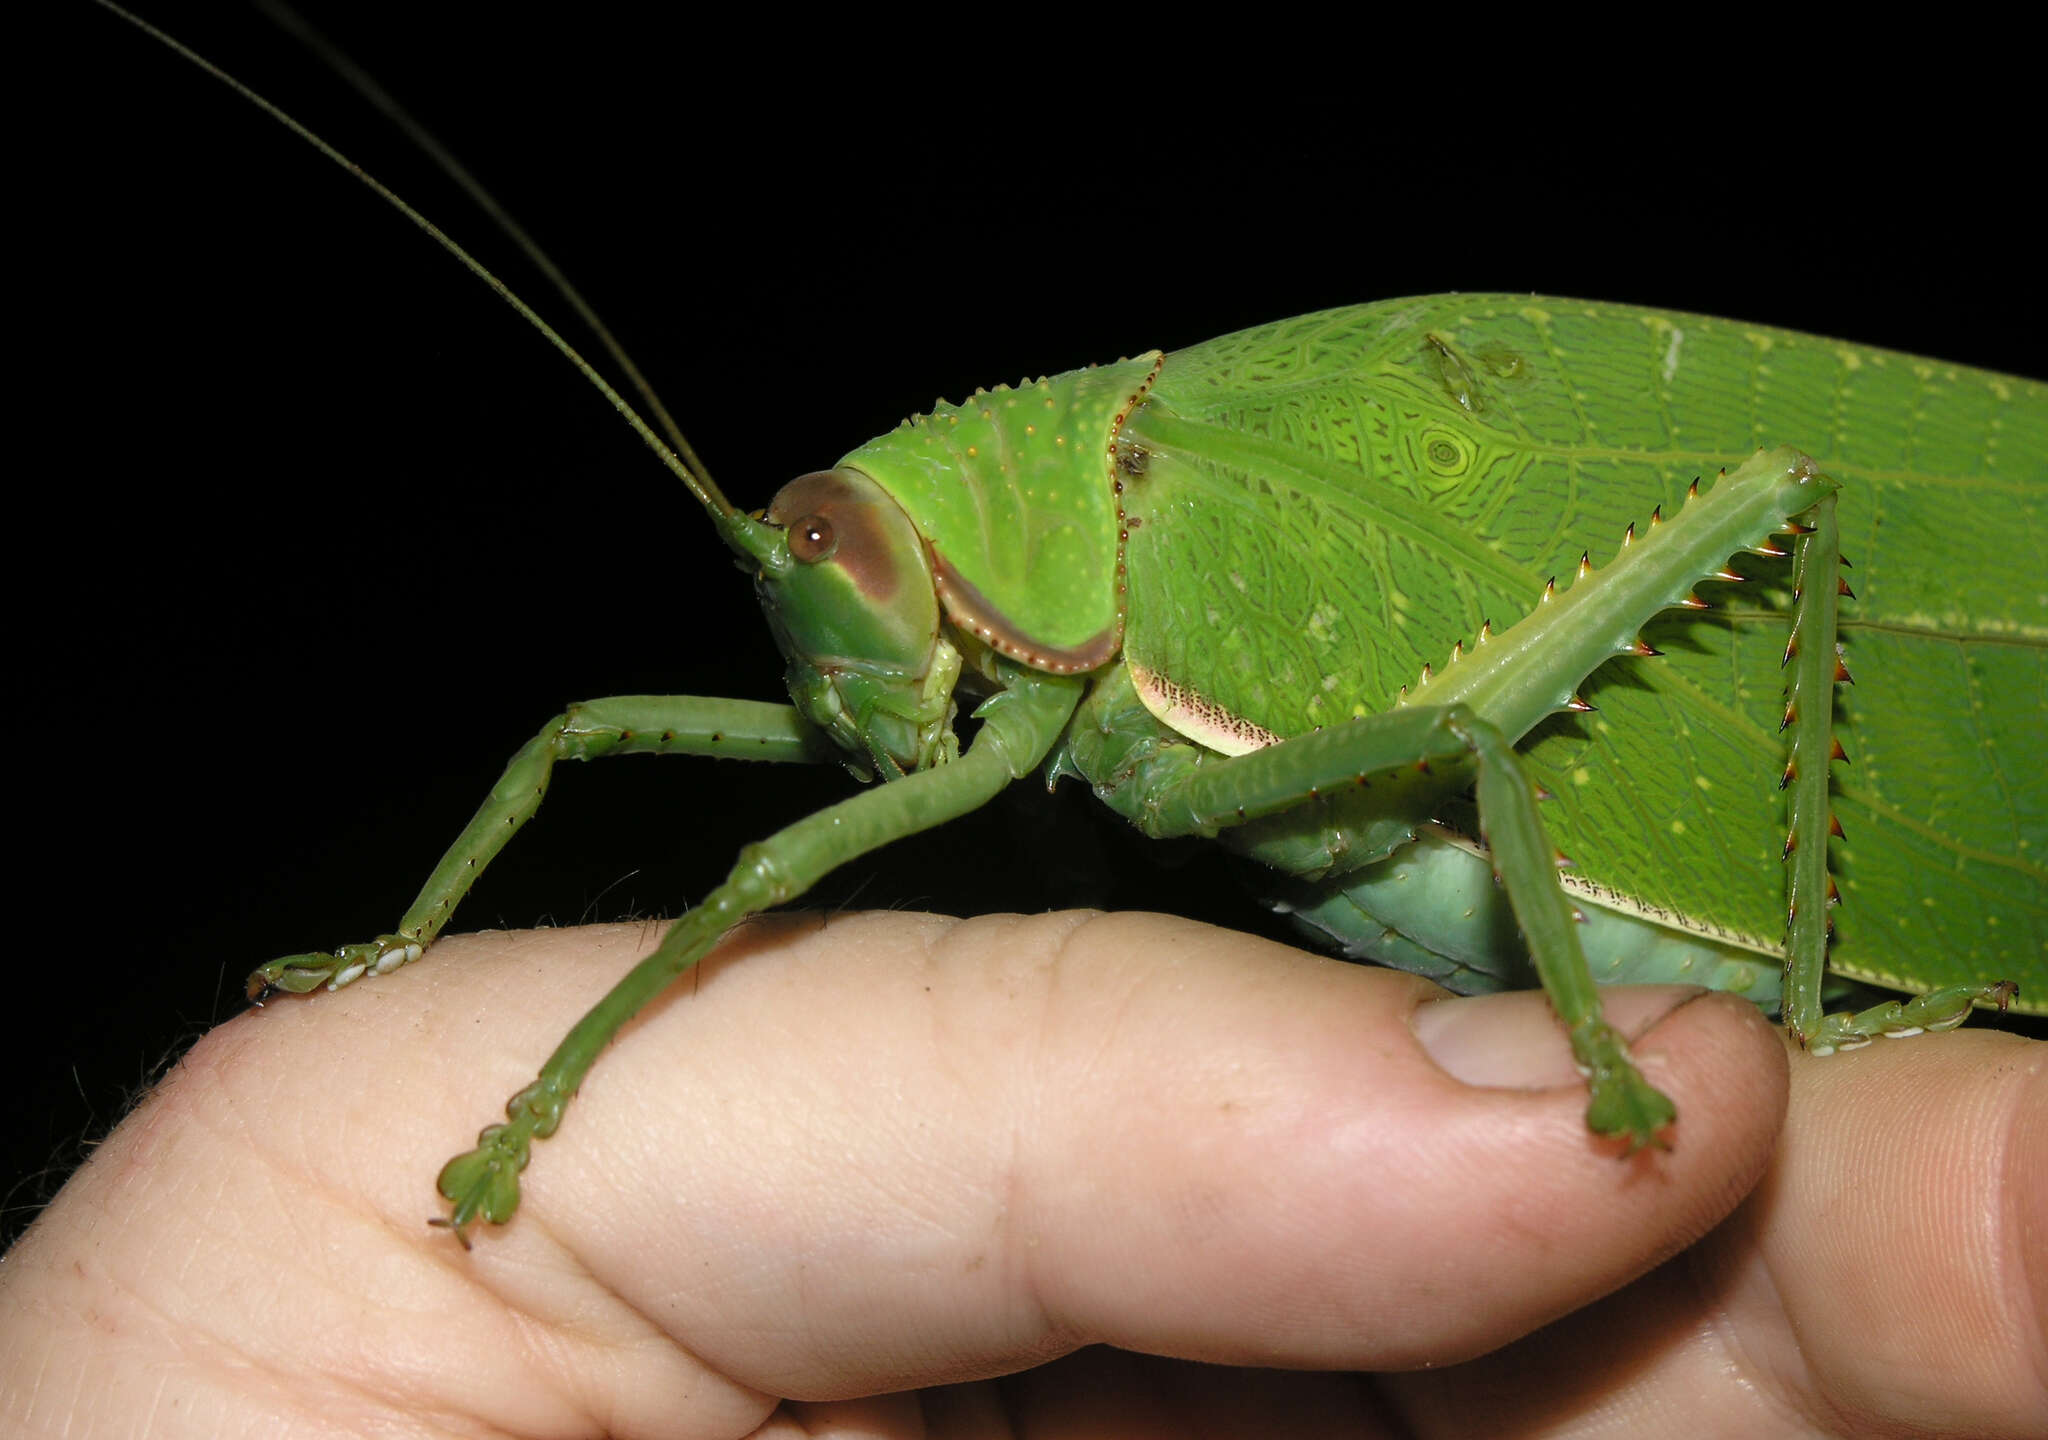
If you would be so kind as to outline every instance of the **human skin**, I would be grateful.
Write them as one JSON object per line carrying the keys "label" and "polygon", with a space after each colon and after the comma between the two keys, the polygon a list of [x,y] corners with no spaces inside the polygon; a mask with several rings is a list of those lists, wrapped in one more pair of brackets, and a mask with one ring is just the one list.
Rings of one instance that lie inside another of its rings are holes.
{"label": "human skin", "polygon": [[1609,1012],[1681,1113],[1670,1148],[1629,1157],[1584,1129],[1585,1092],[1540,995],[1452,1001],[1414,977],[1342,964],[1166,916],[1073,914],[957,920],[899,915],[776,917],[747,925],[620,1036],[526,1174],[523,1208],[506,1227],[477,1226],[469,1252],[436,1227],[432,1176],[532,1073],[567,1025],[653,943],[651,926],[454,937],[416,966],[312,1000],[281,999],[216,1028],[105,1143],[0,1267],[0,1429],[11,1435],[1013,1436],[2039,1434],[2048,1430],[2048,1046],[1967,1029],[1815,1062],[1740,1001],[1671,989],[1610,992]]}

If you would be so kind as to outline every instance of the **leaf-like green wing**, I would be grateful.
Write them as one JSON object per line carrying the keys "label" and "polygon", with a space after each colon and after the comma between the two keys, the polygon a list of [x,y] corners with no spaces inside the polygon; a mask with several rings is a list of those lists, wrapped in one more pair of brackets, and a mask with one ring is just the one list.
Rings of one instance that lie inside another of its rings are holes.
{"label": "leaf-like green wing", "polygon": [[[1568,585],[1583,551],[1603,565],[1627,528],[1767,443],[1800,446],[1844,485],[1840,513],[1857,598],[1844,604],[1844,652],[1858,683],[1839,694],[1840,732],[1853,764],[1837,769],[1838,970],[1904,986],[2009,975],[2031,1007],[2048,994],[2048,768],[2041,737],[2048,673],[2048,387],[2028,381],[1728,320],[1526,296],[1450,296],[1343,309],[1239,333],[1168,357],[1149,405],[1125,432],[1145,457],[1124,501],[1130,519],[1128,658],[1282,737],[1394,704],[1426,665],[1440,667],[1489,620],[1498,633],[1532,608],[1548,578]],[[1774,947],[1782,935],[1781,671],[1788,572],[1783,562],[1742,561],[1759,583],[1702,588],[1714,611],[1661,615],[1644,632],[1662,658],[1607,664],[1585,687],[1595,713],[1552,717],[1522,747],[1558,801],[1545,816],[1586,879]]]}

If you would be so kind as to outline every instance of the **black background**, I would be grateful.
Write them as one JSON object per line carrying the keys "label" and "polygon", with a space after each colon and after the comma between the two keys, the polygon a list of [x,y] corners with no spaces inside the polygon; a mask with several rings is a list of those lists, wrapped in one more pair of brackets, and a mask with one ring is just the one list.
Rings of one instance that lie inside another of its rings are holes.
{"label": "black background", "polygon": [[[515,747],[569,699],[646,690],[780,698],[780,668],[748,591],[683,494],[608,410],[498,302],[356,184],[211,81],[106,15],[78,6],[59,41],[74,73],[34,150],[50,181],[27,216],[50,259],[22,281],[50,376],[19,423],[61,435],[65,459],[17,475],[11,594],[17,698],[15,832],[33,851],[14,904],[17,1052],[29,1055],[10,1132],[6,1218],[15,1225],[181,1042],[239,1009],[241,976],[259,960],[386,930]],[[1531,290],[1717,312],[2039,376],[2044,300],[2037,243],[2019,231],[2004,133],[1960,105],[1890,135],[1781,95],[1751,124],[1707,75],[1653,95],[1562,79],[1538,101],[1483,92],[1461,73],[1311,79],[1263,102],[1106,57],[1091,66],[1097,109],[913,56],[830,83],[780,72],[774,52],[721,53],[673,19],[563,20],[548,29],[462,7],[307,8],[502,195],[622,334],[733,498],[747,507],[937,398],[1336,304],[1445,289]],[[676,912],[721,878],[737,846],[847,790],[834,772],[639,760],[561,774],[546,808],[464,907],[464,929]],[[837,875],[814,900],[969,912],[1075,903],[1166,908],[1255,927],[1260,914],[1206,854],[1156,864],[1073,793],[1048,806],[1022,793],[945,833]],[[562,309],[402,139],[256,16],[223,7],[148,6],[154,17],[304,118],[472,245],[550,316]],[[1906,151],[1933,142],[1949,159],[1933,170]]]}

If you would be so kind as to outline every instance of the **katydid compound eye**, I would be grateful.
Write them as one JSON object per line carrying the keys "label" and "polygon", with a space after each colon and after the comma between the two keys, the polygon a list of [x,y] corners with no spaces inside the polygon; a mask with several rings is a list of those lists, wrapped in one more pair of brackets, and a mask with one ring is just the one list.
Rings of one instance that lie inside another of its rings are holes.
{"label": "katydid compound eye", "polygon": [[789,526],[788,533],[790,552],[793,558],[803,564],[814,564],[828,557],[836,547],[836,535],[830,522],[821,515],[812,514],[802,517]]}

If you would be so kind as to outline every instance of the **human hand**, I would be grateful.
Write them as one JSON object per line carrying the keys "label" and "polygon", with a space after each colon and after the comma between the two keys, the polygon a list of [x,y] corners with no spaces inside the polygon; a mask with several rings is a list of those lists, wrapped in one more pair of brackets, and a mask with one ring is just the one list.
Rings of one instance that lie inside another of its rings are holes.
{"label": "human hand", "polygon": [[[1680,1005],[1635,1044],[1639,1061],[1682,1109],[1673,1151],[1624,1159],[1583,1129],[1584,1090],[1540,996],[1435,1004],[1428,984],[1157,916],[934,917],[777,917],[751,924],[623,1034],[533,1165],[513,1224],[477,1229],[473,1253],[427,1225],[434,1173],[533,1071],[563,1029],[652,943],[642,926],[444,940],[423,963],[308,1003],[284,1000],[218,1028],[107,1142],[0,1270],[0,1414],[32,1431],[785,1435],[932,1435],[1509,1433],[1538,1427],[1744,1433],[1972,1416],[1974,1433],[2037,1433],[2047,1412],[2040,1297],[2048,1282],[2048,1105],[2040,1045],[1971,1032],[1791,1067],[1797,1105],[1767,1185],[1715,1230],[1770,1164],[1788,1081],[1783,1046],[1753,1009],[1716,996]],[[1645,990],[1609,998],[1630,1035],[1681,997]]]}

